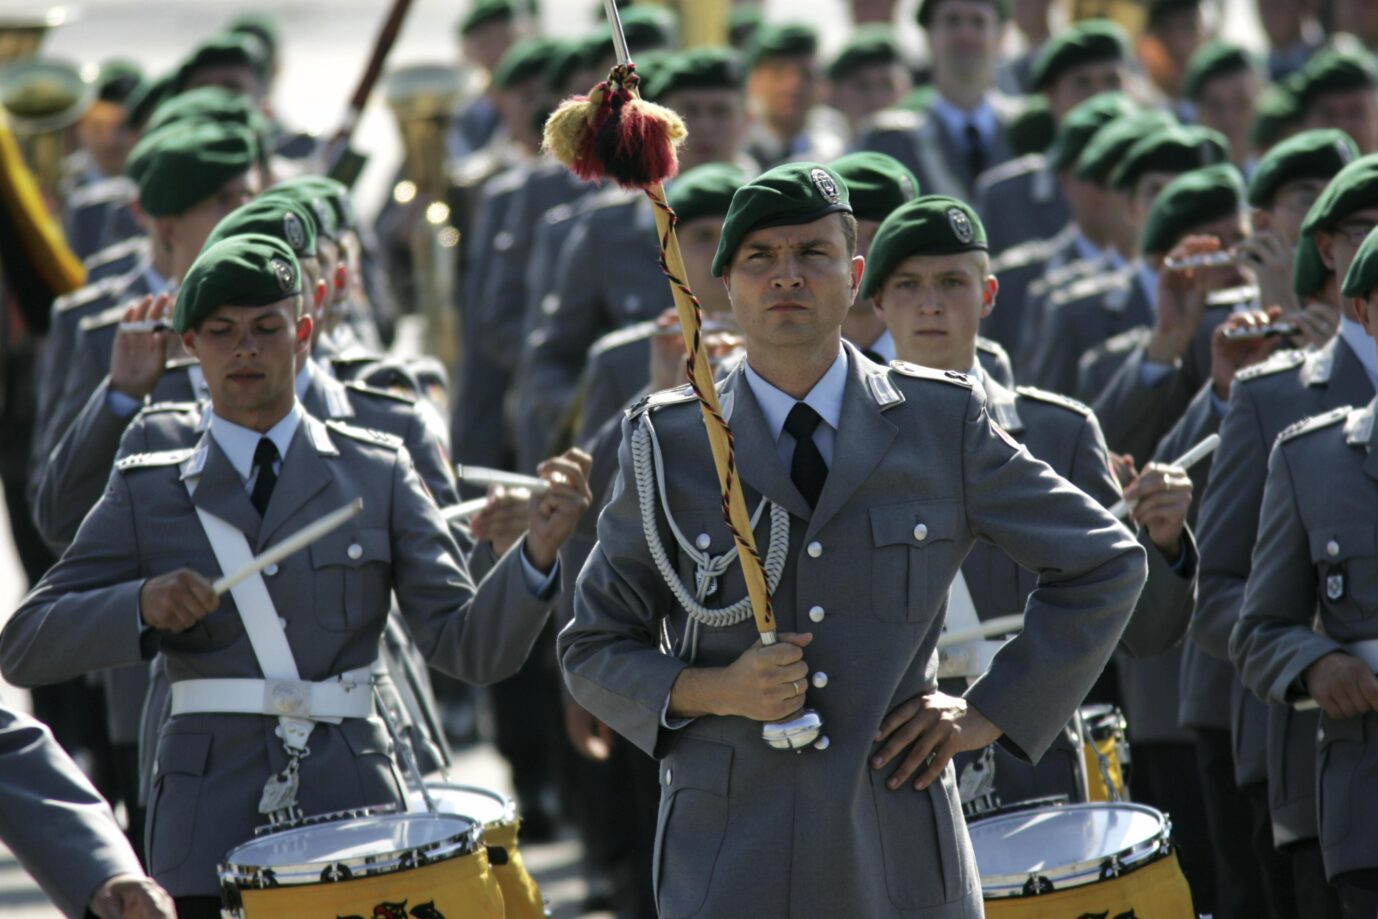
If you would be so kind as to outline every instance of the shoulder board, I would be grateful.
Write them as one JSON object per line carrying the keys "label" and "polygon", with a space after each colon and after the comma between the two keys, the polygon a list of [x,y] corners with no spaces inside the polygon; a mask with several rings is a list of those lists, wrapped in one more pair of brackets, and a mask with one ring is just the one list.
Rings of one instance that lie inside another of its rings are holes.
{"label": "shoulder board", "polygon": [[1353,409],[1349,406],[1342,406],[1321,414],[1306,418],[1292,424],[1279,433],[1277,442],[1281,443],[1309,433],[1329,427],[1347,418]]}
{"label": "shoulder board", "polygon": [[1060,247],[1061,241],[1055,237],[1029,240],[1006,249],[991,261],[991,273],[998,275],[1002,272],[1027,266],[1039,261],[1045,261]]}
{"label": "shoulder board", "polygon": [[134,236],[112,244],[88,256],[83,263],[88,269],[104,265],[132,255],[142,254],[150,249],[150,244],[148,238],[143,236]]}
{"label": "shoulder board", "polygon": [[119,471],[124,472],[134,469],[177,465],[190,458],[195,451],[191,448],[134,454],[116,461],[115,466]]}
{"label": "shoulder board", "polygon": [[1062,306],[1068,303],[1102,295],[1114,289],[1126,287],[1130,281],[1121,272],[1087,275],[1075,278],[1064,287],[1050,294],[1049,302],[1051,306]]}
{"label": "shoulder board", "polygon": [[450,172],[451,185],[462,187],[478,185],[488,178],[497,174],[506,164],[496,152],[485,148],[460,161]]}
{"label": "shoulder board", "polygon": [[658,391],[642,398],[627,410],[626,414],[628,418],[635,418],[644,413],[669,405],[677,404],[697,400],[692,387],[687,383],[678,387]]}
{"label": "shoulder board", "polygon": [[607,333],[600,338],[589,348],[589,355],[590,359],[596,356],[631,343],[648,339],[655,328],[655,321],[644,321]]}
{"label": "shoulder board", "polygon": [[98,328],[115,324],[121,321],[128,307],[127,303],[116,303],[116,304],[91,315],[82,318],[78,324],[78,328],[83,331],[87,331]]}
{"label": "shoulder board", "polygon": [[1083,416],[1089,416],[1093,414],[1093,409],[1081,402],[1064,395],[1030,386],[1016,386],[1015,390],[1018,395],[1038,401],[1058,406]]}
{"label": "shoulder board", "polygon": [[1030,153],[997,165],[984,172],[977,181],[978,190],[988,190],[994,185],[1014,178],[1031,174],[1036,172],[1044,167],[1046,163],[1046,155],[1039,153]]}
{"label": "shoulder board", "polygon": [[542,224],[548,226],[564,222],[577,215],[577,208],[571,202],[563,202],[546,210],[541,216]]}
{"label": "shoulder board", "polygon": [[1246,381],[1297,368],[1304,362],[1305,356],[1303,351],[1296,349],[1291,349],[1275,353],[1262,363],[1256,364],[1238,371],[1235,377],[1236,381]]}
{"label": "shoulder board", "polygon": [[580,199],[575,207],[579,214],[587,214],[598,213],[603,216],[608,209],[638,203],[641,197],[630,192],[615,184],[611,184],[607,187],[593,192]]}
{"label": "shoulder board", "polygon": [[860,127],[858,132],[858,136],[867,131],[911,131],[915,129],[926,119],[922,113],[901,109],[890,109],[878,112],[869,117]]}
{"label": "shoulder board", "polygon": [[168,413],[198,413],[201,408],[199,403],[191,401],[168,401],[150,404],[141,409],[141,415]]}
{"label": "shoulder board", "polygon": [[378,430],[351,425],[337,420],[332,419],[324,422],[327,428],[342,435],[367,443],[383,446],[394,450],[402,448],[404,444],[401,438]]}
{"label": "shoulder board", "polygon": [[1132,350],[1145,341],[1151,335],[1151,331],[1145,326],[1138,326],[1116,334],[1107,339],[1091,349],[1092,352],[1104,355],[1125,353]]}
{"label": "shoulder board", "polygon": [[92,205],[113,201],[132,200],[137,193],[137,184],[125,176],[114,176],[88,183],[72,192],[66,199],[66,207],[70,210],[76,210]]}
{"label": "shoulder board", "polygon": [[994,355],[1008,359],[1008,351],[997,341],[978,335],[975,342],[977,351]]}
{"label": "shoulder board", "polygon": [[347,389],[367,395],[391,400],[407,404],[415,404],[417,398],[413,393],[388,390],[374,387],[358,381],[350,381],[344,384]]}
{"label": "shoulder board", "polygon": [[118,276],[111,276],[84,286],[54,301],[54,307],[57,312],[64,312],[70,309],[87,305],[103,296],[109,295],[112,291],[123,279]]}
{"label": "shoulder board", "polygon": [[949,370],[939,370],[918,365],[903,361],[897,360],[891,362],[889,366],[891,371],[906,377],[943,382],[953,385],[972,388],[974,384],[968,375],[957,371]]}
{"label": "shoulder board", "polygon": [[529,174],[528,170],[519,165],[502,171],[485,182],[482,187],[482,196],[488,198],[493,198],[516,191],[526,184]]}
{"label": "shoulder board", "polygon": [[382,360],[382,356],[359,347],[352,347],[348,350],[331,356],[328,361],[333,365],[344,365],[361,363],[378,362]]}

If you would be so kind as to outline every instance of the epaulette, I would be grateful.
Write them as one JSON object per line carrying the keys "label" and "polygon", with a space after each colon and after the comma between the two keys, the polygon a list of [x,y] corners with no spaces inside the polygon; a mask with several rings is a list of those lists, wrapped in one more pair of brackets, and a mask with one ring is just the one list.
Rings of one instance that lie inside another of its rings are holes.
{"label": "epaulette", "polygon": [[388,399],[410,405],[417,403],[417,397],[409,392],[396,391],[378,388],[359,381],[350,381],[344,384],[347,389],[362,393],[366,395]]}
{"label": "epaulette", "polygon": [[998,341],[981,336],[977,336],[975,343],[977,351],[984,352],[1008,360],[1008,352]]}
{"label": "epaulette", "polygon": [[333,365],[342,365],[373,362],[378,362],[382,360],[382,356],[378,354],[359,347],[352,347],[347,350],[330,356],[328,360]]}
{"label": "epaulette", "polygon": [[1130,279],[1120,271],[1111,273],[1080,276],[1069,282],[1066,286],[1052,292],[1049,297],[1049,306],[1060,307],[1072,302],[1104,294],[1111,290],[1128,286]]}
{"label": "epaulette", "polygon": [[122,200],[133,200],[137,194],[137,184],[126,176],[114,176],[87,183],[68,195],[65,204],[70,212],[92,205]]}
{"label": "epaulette", "polygon": [[128,303],[117,303],[112,306],[91,315],[82,318],[78,324],[79,330],[86,331],[115,324],[121,321],[128,307]]}
{"label": "epaulette", "polygon": [[124,279],[119,276],[111,276],[82,287],[54,301],[54,309],[60,313],[71,309],[89,304],[97,299],[110,293],[112,288],[121,283]]}
{"label": "epaulette", "polygon": [[577,210],[571,202],[563,202],[546,210],[541,217],[542,224],[549,226],[566,221],[577,215]]}
{"label": "epaulette", "polygon": [[148,238],[144,236],[133,236],[110,245],[88,256],[83,262],[84,267],[89,269],[107,264],[132,255],[136,255],[151,248]]}
{"label": "epaulette", "polygon": [[1135,327],[1116,334],[1094,346],[1085,353],[1093,356],[1092,363],[1107,356],[1124,354],[1131,351],[1146,340],[1152,333],[1144,327]]}
{"label": "epaulette", "polygon": [[529,171],[521,165],[516,165],[498,173],[483,184],[482,189],[482,197],[490,199],[495,198],[504,194],[516,191],[525,185],[530,175]]}
{"label": "epaulette", "polygon": [[193,401],[166,401],[149,404],[141,409],[140,414],[144,415],[168,413],[195,413],[201,411],[201,405]]}
{"label": "epaulette", "polygon": [[583,215],[591,214],[596,212],[602,214],[609,208],[632,205],[636,204],[642,199],[641,195],[629,191],[612,182],[608,187],[593,192],[580,198],[576,204],[577,213]]}
{"label": "epaulette", "polygon": [[977,191],[986,190],[1001,182],[1020,176],[1036,172],[1044,167],[1046,160],[1045,155],[1040,153],[1030,153],[1004,162],[985,171],[980,177],[977,183]]}
{"label": "epaulette", "polygon": [[945,382],[949,384],[971,388],[975,385],[968,375],[957,371],[933,369],[904,361],[897,360],[891,362],[889,366],[891,371],[911,378]]}
{"label": "epaulette", "polygon": [[656,325],[655,320],[648,320],[630,325],[610,332],[602,336],[590,347],[588,356],[590,360],[604,353],[631,343],[647,339],[654,332]]}
{"label": "epaulette", "polygon": [[866,119],[858,129],[858,136],[869,131],[902,131],[906,132],[914,130],[926,119],[922,113],[901,109],[887,109],[876,113]]}
{"label": "epaulette", "polygon": [[1297,348],[1276,352],[1266,360],[1238,371],[1235,376],[1235,381],[1246,381],[1288,370],[1294,369],[1302,365],[1305,359],[1305,353]]}
{"label": "epaulette", "polygon": [[1329,427],[1348,417],[1352,410],[1352,406],[1342,406],[1324,413],[1303,419],[1292,424],[1279,433],[1277,443],[1288,441],[1302,435]]}
{"label": "epaulette", "polygon": [[997,275],[1004,272],[1025,267],[1039,261],[1046,261],[1061,245],[1061,241],[1056,237],[1029,240],[1006,249],[991,261],[991,273]]}
{"label": "epaulette", "polygon": [[692,386],[686,383],[674,388],[657,391],[646,396],[634,403],[626,412],[627,418],[633,419],[646,412],[669,405],[682,403],[696,399]]}
{"label": "epaulette", "polygon": [[133,469],[177,465],[190,458],[195,451],[191,448],[180,449],[134,454],[118,460],[115,464],[115,468],[123,473]]}
{"label": "epaulette", "polygon": [[334,419],[323,422],[327,428],[350,438],[367,443],[384,446],[395,450],[404,447],[404,441],[397,436],[370,428],[366,428],[348,424]]}
{"label": "epaulette", "polygon": [[506,164],[496,151],[485,148],[461,160],[450,172],[450,181],[453,186],[462,187],[478,186],[486,179],[497,174]]}
{"label": "epaulette", "polygon": [[1057,393],[1026,385],[1015,387],[1015,392],[1021,396],[1064,408],[1084,417],[1092,415],[1093,411],[1090,407],[1083,403],[1070,397]]}

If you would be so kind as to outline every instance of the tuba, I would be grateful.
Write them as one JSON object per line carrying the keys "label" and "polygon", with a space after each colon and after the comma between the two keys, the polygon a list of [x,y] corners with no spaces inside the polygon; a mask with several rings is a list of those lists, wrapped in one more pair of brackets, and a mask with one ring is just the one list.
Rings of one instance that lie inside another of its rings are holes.
{"label": "tuba", "polygon": [[70,21],[72,17],[70,11],[59,7],[34,14],[0,12],[0,65],[36,55],[43,41],[50,30]]}
{"label": "tuba", "polygon": [[63,160],[71,150],[72,138],[70,129],[87,111],[94,101],[95,91],[93,83],[83,78],[80,69],[67,61],[43,58],[33,58],[6,65],[0,72],[0,108],[28,166],[32,170],[41,190],[51,203],[58,202]]}
{"label": "tuba", "polygon": [[461,73],[453,67],[440,65],[415,65],[393,71],[386,80],[385,97],[400,130],[404,154],[405,178],[393,187],[393,199],[415,214],[410,228],[409,247],[412,262],[410,296],[402,298],[424,319],[426,328],[423,341],[431,354],[453,369],[460,353],[460,323],[455,297],[459,231],[453,226],[447,196],[448,184],[446,135],[453,114],[466,90]]}

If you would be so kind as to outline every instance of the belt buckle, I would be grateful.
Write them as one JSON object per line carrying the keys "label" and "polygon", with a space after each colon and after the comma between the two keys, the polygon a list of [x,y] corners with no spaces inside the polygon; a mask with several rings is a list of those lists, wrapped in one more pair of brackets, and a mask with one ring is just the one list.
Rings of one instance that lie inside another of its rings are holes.
{"label": "belt buckle", "polygon": [[282,717],[307,717],[310,712],[310,685],[299,681],[275,680],[265,680],[265,707],[267,711]]}

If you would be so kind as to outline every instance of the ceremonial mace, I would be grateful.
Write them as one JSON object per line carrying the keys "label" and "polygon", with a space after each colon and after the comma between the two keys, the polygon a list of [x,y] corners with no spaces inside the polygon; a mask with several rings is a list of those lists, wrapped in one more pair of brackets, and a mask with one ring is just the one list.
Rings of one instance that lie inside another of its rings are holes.
{"label": "ceremonial mace", "polygon": [[[677,113],[639,98],[638,81],[614,0],[603,0],[618,60],[607,77],[586,95],[568,99],[549,117],[544,130],[544,146],[580,178],[590,182],[610,178],[625,188],[642,190],[651,201],[658,235],[660,265],[669,282],[686,349],[686,374],[700,405],[722,495],[722,511],[735,543],[762,646],[777,643],[775,617],[761,557],[757,549],[736,464],[731,430],[721,411],[711,367],[703,342],[701,306],[688,283],[675,230],[677,217],[664,196],[663,181],[673,176],[677,168],[676,146],[686,137],[686,128]],[[790,720],[763,724],[763,738],[772,748],[800,750],[819,739],[823,722],[815,710],[803,707]]]}

